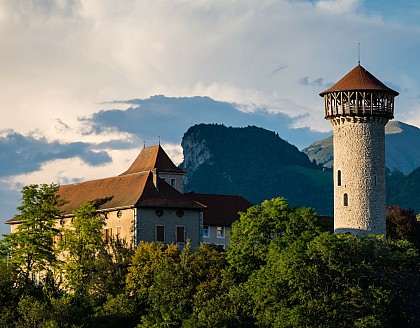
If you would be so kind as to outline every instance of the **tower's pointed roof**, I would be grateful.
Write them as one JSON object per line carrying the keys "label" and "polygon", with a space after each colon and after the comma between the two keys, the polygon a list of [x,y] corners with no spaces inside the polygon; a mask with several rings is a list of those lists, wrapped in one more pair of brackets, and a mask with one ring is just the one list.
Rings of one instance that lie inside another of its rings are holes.
{"label": "tower's pointed roof", "polygon": [[172,161],[160,145],[156,146],[151,146],[143,149],[127,171],[126,171],[120,175],[125,175],[153,170],[156,169],[160,172],[185,173],[182,169],[178,168]]}
{"label": "tower's pointed roof", "polygon": [[343,91],[376,91],[387,91],[393,93],[395,97],[400,93],[390,88],[385,85],[363,67],[358,65],[342,78],[338,82],[328,89],[319,94],[322,96],[330,92]]}

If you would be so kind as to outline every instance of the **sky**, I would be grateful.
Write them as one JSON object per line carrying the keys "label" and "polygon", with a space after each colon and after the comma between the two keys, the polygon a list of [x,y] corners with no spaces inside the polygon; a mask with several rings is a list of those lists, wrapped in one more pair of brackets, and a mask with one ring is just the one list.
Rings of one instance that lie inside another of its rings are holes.
{"label": "sky", "polygon": [[8,232],[9,227],[1,223],[15,214],[20,200],[19,191],[23,185],[34,183],[68,183],[116,175],[125,171],[144,146],[156,145],[159,141],[176,163],[182,162],[181,138],[191,125],[202,123],[222,123],[228,126],[256,125],[278,132],[281,137],[301,149],[331,134],[331,126],[323,118],[323,101],[318,95],[357,65],[359,42],[361,65],[387,85],[401,93],[396,100],[395,119],[420,127],[420,3],[416,0],[163,0],[31,0],[0,0],[0,156],[0,233]]}

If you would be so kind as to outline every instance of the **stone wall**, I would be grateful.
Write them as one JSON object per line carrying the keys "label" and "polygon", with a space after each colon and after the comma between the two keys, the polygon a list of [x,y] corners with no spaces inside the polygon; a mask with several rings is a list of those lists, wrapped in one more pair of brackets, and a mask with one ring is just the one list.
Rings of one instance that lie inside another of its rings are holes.
{"label": "stone wall", "polygon": [[[200,210],[161,208],[162,209],[150,208],[137,208],[136,231],[137,245],[140,240],[148,242],[156,241],[156,227],[159,225],[165,227],[165,244],[169,244],[176,243],[176,226],[185,227],[185,240],[190,240],[193,248],[197,248],[202,240],[202,222],[200,214]],[[179,216],[180,212],[177,211],[182,211],[183,215]],[[177,243],[182,247],[184,243]]]}
{"label": "stone wall", "polygon": [[[385,126],[387,119],[380,117],[337,117],[331,120],[334,132],[334,232],[350,232],[360,235],[366,235],[371,233],[385,235],[386,230],[385,207],[386,203],[385,174]],[[341,172],[341,184],[339,180],[339,172]]]}

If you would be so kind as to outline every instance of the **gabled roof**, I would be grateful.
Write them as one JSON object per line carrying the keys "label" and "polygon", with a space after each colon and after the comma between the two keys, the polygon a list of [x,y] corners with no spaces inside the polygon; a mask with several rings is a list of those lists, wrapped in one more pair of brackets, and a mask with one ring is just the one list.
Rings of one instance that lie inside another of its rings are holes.
{"label": "gabled roof", "polygon": [[65,185],[61,185],[58,190],[58,195],[64,199],[67,203],[60,208],[64,215],[71,214],[73,210],[77,209],[87,201],[96,201],[100,203],[98,210],[102,210],[106,209],[130,207],[135,205],[145,190],[148,179],[150,179],[151,172],[144,172],[142,173],[106,178]]}
{"label": "gabled roof", "polygon": [[129,174],[142,172],[149,171],[156,169],[160,172],[182,173],[181,174],[186,172],[177,167],[168,156],[160,145],[156,146],[151,146],[143,149],[127,171],[121,174],[121,176]]}
{"label": "gabled roof", "polygon": [[319,94],[323,96],[328,93],[338,91],[372,91],[376,90],[381,91],[387,91],[393,93],[396,97],[399,93],[396,91],[391,89],[386,86],[374,76],[365,69],[362,66],[358,65],[342,78],[338,82],[328,89]]}
{"label": "gabled roof", "polygon": [[243,212],[253,205],[243,197],[234,195],[203,194],[191,192],[184,195],[208,207],[203,211],[203,224],[208,225],[231,226],[233,222],[239,218],[239,211]]}

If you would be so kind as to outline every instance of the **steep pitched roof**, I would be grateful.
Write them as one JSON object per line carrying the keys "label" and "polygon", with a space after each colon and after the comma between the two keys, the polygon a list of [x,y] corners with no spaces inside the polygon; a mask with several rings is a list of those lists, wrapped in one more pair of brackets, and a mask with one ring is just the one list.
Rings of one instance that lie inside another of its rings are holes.
{"label": "steep pitched roof", "polygon": [[153,180],[153,173],[149,171],[102,179],[94,180],[74,184],[59,186],[58,194],[68,202],[60,208],[66,215],[71,214],[73,210],[79,208],[86,201],[98,201],[100,205],[97,210],[102,210],[133,207],[166,207],[177,208],[200,209],[204,208],[200,204],[186,197],[168,184],[160,178],[158,184],[158,190],[155,186]]}
{"label": "steep pitched roof", "polygon": [[65,215],[71,214],[73,210],[77,209],[86,201],[98,201],[100,204],[98,210],[129,207],[135,205],[144,191],[151,172],[143,172],[143,173],[93,180],[72,184],[64,185],[59,186],[58,195],[68,202],[60,208]]}
{"label": "steep pitched roof", "polygon": [[203,194],[191,192],[184,195],[206,206],[208,208],[203,211],[203,224],[208,225],[231,226],[233,222],[239,218],[239,211],[243,212],[253,205],[247,200],[241,196],[231,195]]}
{"label": "steep pitched roof", "polygon": [[396,91],[391,89],[386,86],[374,76],[365,69],[362,66],[358,65],[342,78],[338,82],[328,89],[319,94],[324,97],[324,94],[337,91],[373,91],[375,90],[392,92],[396,97],[399,93]]}
{"label": "steep pitched roof", "polygon": [[159,172],[184,173],[184,171],[176,166],[175,165],[160,145],[156,146],[151,146],[143,149],[127,171],[121,174],[121,176],[129,174],[141,172],[148,171],[152,170],[156,168]]}

